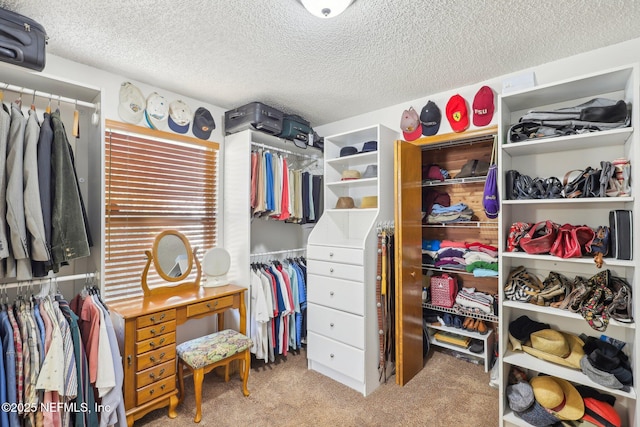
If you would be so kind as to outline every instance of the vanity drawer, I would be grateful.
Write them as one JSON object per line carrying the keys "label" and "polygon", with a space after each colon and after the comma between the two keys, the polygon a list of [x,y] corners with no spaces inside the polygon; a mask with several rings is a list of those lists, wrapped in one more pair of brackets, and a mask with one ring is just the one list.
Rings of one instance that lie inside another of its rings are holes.
{"label": "vanity drawer", "polygon": [[176,373],[176,364],[175,360],[171,360],[164,363],[147,369],[140,372],[136,373],[136,387],[139,388],[173,375]]}
{"label": "vanity drawer", "polygon": [[364,286],[362,282],[345,280],[309,274],[307,282],[307,301],[313,303],[345,311],[358,315],[364,315]]}
{"label": "vanity drawer", "polygon": [[176,330],[176,325],[175,321],[168,321],[168,322],[139,329],[136,332],[136,340],[137,342],[156,337],[166,333],[172,332]]}
{"label": "vanity drawer", "polygon": [[155,398],[160,397],[169,392],[175,390],[176,386],[176,380],[175,376],[172,376],[153,383],[145,387],[138,389],[136,399],[137,405],[141,405]]}
{"label": "vanity drawer", "polygon": [[364,349],[364,318],[345,312],[310,303],[307,308],[308,328],[314,332],[357,348]]}
{"label": "vanity drawer", "polygon": [[307,259],[325,261],[330,261],[349,264],[359,265],[363,265],[363,250],[361,249],[335,247],[327,246],[307,245]]}
{"label": "vanity drawer", "polygon": [[137,362],[137,371],[141,371],[147,368],[171,360],[173,364],[176,354],[176,350],[175,345],[168,345],[170,346],[163,347],[156,350],[150,351],[142,355],[136,356]]}
{"label": "vanity drawer", "polygon": [[141,328],[165,322],[176,318],[176,309],[171,309],[143,316],[138,317],[136,321],[136,327]]}
{"label": "vanity drawer", "polygon": [[220,310],[223,310],[233,306],[234,296],[226,296],[228,297],[219,298],[214,300],[193,304],[187,306],[187,317],[197,316],[198,315]]}
{"label": "vanity drawer", "polygon": [[307,354],[307,358],[323,365],[352,378],[358,381],[364,381],[364,353],[363,351],[311,332],[308,335]]}
{"label": "vanity drawer", "polygon": [[151,350],[155,350],[161,347],[166,346],[169,344],[174,344],[176,340],[176,335],[174,331],[170,333],[166,334],[136,343],[136,354],[141,354]]}
{"label": "vanity drawer", "polygon": [[335,262],[328,262],[312,260],[308,260],[308,274],[314,274],[324,276],[358,281],[362,281],[364,274],[364,268],[360,266],[346,264],[342,264]]}

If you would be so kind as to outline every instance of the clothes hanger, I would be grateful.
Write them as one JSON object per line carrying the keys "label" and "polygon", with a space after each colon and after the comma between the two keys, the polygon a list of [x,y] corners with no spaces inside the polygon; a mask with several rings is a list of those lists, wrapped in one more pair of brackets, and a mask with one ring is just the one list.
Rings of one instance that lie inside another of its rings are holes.
{"label": "clothes hanger", "polygon": [[73,124],[72,135],[77,138],[81,137],[80,136],[79,121],[79,112],[77,106],[77,100],[75,100],[75,107],[73,115]]}
{"label": "clothes hanger", "polygon": [[35,100],[36,97],[35,90],[34,90],[32,98],[32,102],[30,106],[30,110],[35,111],[36,111]]}
{"label": "clothes hanger", "polygon": [[45,113],[50,114],[51,112],[51,103],[52,95],[50,95],[49,98],[48,104],[45,110]]}

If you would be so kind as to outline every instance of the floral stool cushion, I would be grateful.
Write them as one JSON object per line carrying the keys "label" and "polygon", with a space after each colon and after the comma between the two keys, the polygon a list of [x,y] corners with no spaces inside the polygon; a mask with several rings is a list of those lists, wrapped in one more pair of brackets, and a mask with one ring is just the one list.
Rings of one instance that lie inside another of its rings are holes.
{"label": "floral stool cushion", "polygon": [[252,344],[252,340],[244,335],[236,331],[227,329],[179,344],[176,348],[178,356],[186,363],[194,369],[198,369],[214,363],[239,353],[249,348]]}

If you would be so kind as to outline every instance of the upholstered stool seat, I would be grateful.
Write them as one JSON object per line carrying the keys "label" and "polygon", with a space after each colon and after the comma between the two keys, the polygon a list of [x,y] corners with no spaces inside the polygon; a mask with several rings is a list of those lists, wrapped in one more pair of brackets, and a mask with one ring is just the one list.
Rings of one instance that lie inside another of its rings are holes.
{"label": "upholstered stool seat", "polygon": [[225,382],[229,380],[229,364],[235,360],[242,360],[240,374],[243,381],[243,393],[245,397],[249,395],[247,384],[251,361],[250,350],[252,340],[239,332],[232,330],[224,330],[179,344],[176,348],[178,359],[178,374],[180,397],[180,403],[184,397],[184,388],[183,369],[187,368],[193,372],[195,397],[196,401],[196,414],[193,422],[201,422],[202,382],[205,374],[218,367],[225,366]]}

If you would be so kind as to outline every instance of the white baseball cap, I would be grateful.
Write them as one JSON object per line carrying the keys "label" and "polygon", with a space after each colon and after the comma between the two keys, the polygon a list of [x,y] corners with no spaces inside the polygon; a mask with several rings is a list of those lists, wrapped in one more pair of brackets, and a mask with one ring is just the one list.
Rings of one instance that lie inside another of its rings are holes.
{"label": "white baseball cap", "polygon": [[145,107],[145,100],[143,95],[139,88],[129,82],[123,82],[120,86],[118,112],[120,117],[123,121],[134,124],[138,124],[143,118]]}
{"label": "white baseball cap", "polygon": [[184,134],[188,132],[193,114],[189,106],[181,100],[175,100],[169,104],[169,111],[168,124],[170,129],[178,133]]}
{"label": "white baseball cap", "polygon": [[156,92],[152,92],[147,98],[146,107],[144,114],[146,124],[153,129],[166,129],[166,126],[168,118],[168,111],[169,107],[165,98]]}

